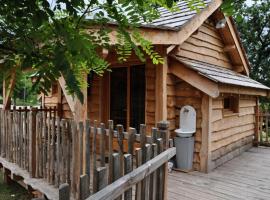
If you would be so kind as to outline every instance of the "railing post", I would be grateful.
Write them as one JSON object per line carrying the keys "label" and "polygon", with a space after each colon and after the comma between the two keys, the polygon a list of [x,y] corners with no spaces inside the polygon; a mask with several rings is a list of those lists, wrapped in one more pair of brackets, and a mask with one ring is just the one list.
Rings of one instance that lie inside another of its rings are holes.
{"label": "railing post", "polygon": [[[161,138],[162,138],[164,143],[163,147],[164,149],[168,149],[169,147],[169,137],[170,139],[169,130],[169,122],[167,121],[161,121],[157,123],[157,127]],[[167,194],[168,172],[168,162],[166,162],[163,166],[163,171],[164,169],[163,175],[164,173],[163,192],[163,199],[166,200],[167,198]]]}
{"label": "railing post", "polygon": [[31,109],[30,113],[29,135],[29,165],[30,177],[32,177],[34,178],[36,174],[36,109],[32,108]]}
{"label": "railing post", "polygon": [[253,145],[256,147],[260,146],[259,145],[259,133],[260,135],[259,131],[260,132],[259,128],[260,114],[259,103],[259,99],[257,96],[256,100],[255,113],[255,133]]}

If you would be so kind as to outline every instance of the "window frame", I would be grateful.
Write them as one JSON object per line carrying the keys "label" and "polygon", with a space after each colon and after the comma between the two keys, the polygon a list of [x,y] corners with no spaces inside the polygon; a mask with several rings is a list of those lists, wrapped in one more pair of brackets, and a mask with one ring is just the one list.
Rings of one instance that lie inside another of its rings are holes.
{"label": "window frame", "polygon": [[[240,100],[239,95],[224,95],[222,101],[223,110],[222,108],[223,115],[224,117],[229,116],[235,115],[239,115],[239,108],[240,104],[239,102]],[[229,108],[225,108],[225,100],[228,100],[229,106],[228,104]]]}

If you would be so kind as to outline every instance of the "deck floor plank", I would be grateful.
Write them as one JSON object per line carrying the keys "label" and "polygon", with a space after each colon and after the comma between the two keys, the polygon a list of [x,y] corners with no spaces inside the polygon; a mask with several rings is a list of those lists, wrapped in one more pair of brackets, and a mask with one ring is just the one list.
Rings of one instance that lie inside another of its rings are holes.
{"label": "deck floor plank", "polygon": [[239,156],[219,167],[212,172],[208,174],[198,172],[182,173],[174,171],[169,174],[168,187],[168,200],[183,199],[200,199],[219,200],[223,199],[230,200],[270,200],[270,148],[258,147],[260,148],[253,148]]}

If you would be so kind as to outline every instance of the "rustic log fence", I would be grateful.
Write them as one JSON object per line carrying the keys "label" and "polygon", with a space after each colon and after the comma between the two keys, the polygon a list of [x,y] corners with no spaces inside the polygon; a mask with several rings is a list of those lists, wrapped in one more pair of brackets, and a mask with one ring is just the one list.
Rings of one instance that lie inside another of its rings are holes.
{"label": "rustic log fence", "polygon": [[255,117],[257,117],[256,122],[257,120],[258,135],[259,133],[258,140],[258,144],[262,146],[270,146],[270,113],[266,112],[261,112]]}
{"label": "rustic log fence", "polygon": [[30,177],[35,178],[43,179],[48,183],[59,189],[59,199],[93,199],[97,200],[102,199],[133,199],[140,200],[149,199],[158,200],[164,199],[166,191],[167,162],[171,157],[175,155],[175,148],[170,148],[173,142],[169,139],[168,122],[162,122],[158,123],[157,128],[152,128],[152,134],[146,134],[146,126],[141,124],[138,134],[135,128],[129,128],[126,133],[122,125],[118,125],[114,126],[113,121],[108,121],[107,130],[104,123],[99,124],[95,121],[91,124],[89,120],[77,123],[72,120],[59,119],[56,115],[56,111],[52,112],[52,109],[45,109],[41,110],[35,109],[20,109],[22,110],[0,111],[0,149],[1,157],[10,162],[14,163],[29,172]]}

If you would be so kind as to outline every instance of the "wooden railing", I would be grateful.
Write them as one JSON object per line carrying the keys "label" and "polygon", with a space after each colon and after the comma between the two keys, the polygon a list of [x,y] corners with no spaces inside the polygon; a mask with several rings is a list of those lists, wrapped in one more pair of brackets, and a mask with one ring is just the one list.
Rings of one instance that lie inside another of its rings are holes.
{"label": "wooden railing", "polygon": [[257,116],[258,124],[259,134],[258,141],[259,145],[264,146],[270,146],[270,130],[269,132],[270,126],[270,113],[262,112]]}
{"label": "wooden railing", "polygon": [[168,122],[159,122],[157,128],[153,128],[151,134],[147,135],[145,125],[140,126],[139,135],[135,128],[129,128],[128,132],[124,132],[123,125],[117,125],[114,127],[113,121],[109,121],[107,130],[104,123],[98,124],[96,121],[92,123],[88,120],[78,123],[78,124],[71,120],[60,119],[54,115],[50,115],[47,110],[39,111],[34,109],[19,111],[0,111],[0,147],[1,157],[19,166],[29,172],[30,177],[35,178],[44,179],[47,183],[59,188],[59,199],[63,199],[67,200],[71,198],[78,199],[112,199],[124,197],[124,199],[164,199],[166,192],[166,186],[167,162],[175,153],[175,148],[170,148],[173,142],[169,139]]}

